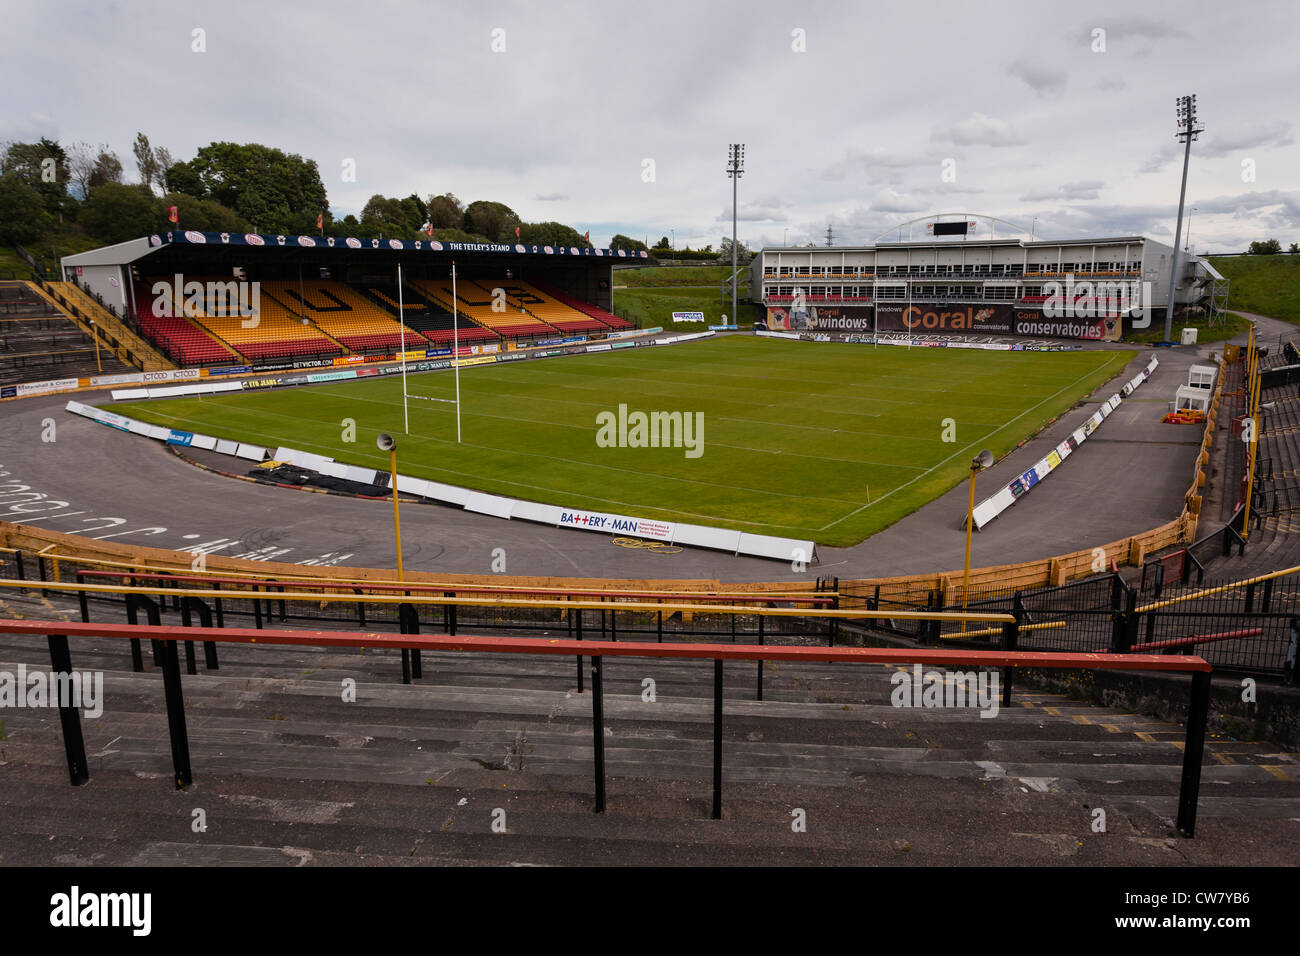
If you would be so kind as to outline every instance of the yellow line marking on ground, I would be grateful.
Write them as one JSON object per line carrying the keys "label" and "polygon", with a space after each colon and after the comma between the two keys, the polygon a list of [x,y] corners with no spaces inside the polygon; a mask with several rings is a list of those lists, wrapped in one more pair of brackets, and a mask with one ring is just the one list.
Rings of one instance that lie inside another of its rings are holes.
{"label": "yellow line marking on ground", "polygon": [[1155,743],[1155,738],[1151,733],[1145,732],[1135,732],[1135,736],[1145,741]]}
{"label": "yellow line marking on ground", "polygon": [[1293,778],[1286,772],[1286,768],[1278,765],[1261,765],[1261,768],[1273,776],[1278,778],[1287,782],[1293,782]]}
{"label": "yellow line marking on ground", "polygon": [[1061,716],[1059,709],[1054,707],[1044,707],[1043,711],[1053,716]]}
{"label": "yellow line marking on ground", "polygon": [[1075,722],[1086,725],[1092,725],[1093,722],[1090,719],[1083,715],[1074,715],[1072,718]]}
{"label": "yellow line marking on ground", "polygon": [[1118,725],[1111,723],[1099,725],[1110,733],[1121,733],[1122,731]]}
{"label": "yellow line marking on ground", "polygon": [[1211,751],[1211,755],[1222,764],[1229,765],[1235,765],[1236,761],[1232,759],[1230,755],[1214,751]]}

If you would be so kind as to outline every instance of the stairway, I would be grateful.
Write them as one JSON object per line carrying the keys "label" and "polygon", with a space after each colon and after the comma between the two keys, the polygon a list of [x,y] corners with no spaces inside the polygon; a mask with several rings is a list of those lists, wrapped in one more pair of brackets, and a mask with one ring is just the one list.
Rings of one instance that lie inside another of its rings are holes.
{"label": "stairway", "polygon": [[143,371],[171,370],[177,367],[171,359],[147,343],[116,316],[71,282],[28,283],[34,290],[48,300],[88,334],[93,334],[91,319],[103,331],[105,344],[114,351],[119,359]]}

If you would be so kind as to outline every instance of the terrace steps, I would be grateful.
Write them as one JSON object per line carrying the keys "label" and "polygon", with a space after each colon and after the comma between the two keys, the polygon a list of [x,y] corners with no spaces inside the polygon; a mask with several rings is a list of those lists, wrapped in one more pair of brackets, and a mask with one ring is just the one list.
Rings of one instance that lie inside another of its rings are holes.
{"label": "terrace steps", "polygon": [[[85,787],[68,787],[57,712],[10,709],[3,746],[7,812],[0,819],[0,861],[147,865],[167,863],[643,863],[1150,863],[1175,865],[1221,860],[1224,849],[1300,815],[1300,765],[1268,744],[1212,741],[1205,766],[1197,840],[1169,837],[1179,778],[1181,729],[1160,721],[1023,690],[1013,707],[989,721],[970,711],[890,707],[892,668],[768,663],[764,703],[753,701],[755,664],[727,665],[722,821],[710,821],[712,669],[706,662],[609,658],[605,663],[608,811],[592,814],[590,691],[578,694],[574,659],[425,653],[423,680],[400,685],[397,652],[220,645],[221,670],[183,678],[195,782],[184,794],[173,790],[160,673],[147,662],[145,674],[131,674],[123,641],[77,641],[71,645],[74,668],[105,670],[105,713],[83,722],[92,779]],[[0,669],[47,664],[44,642],[0,635]],[[1089,831],[1092,806],[1108,809],[1108,835]],[[210,831],[194,834],[188,825],[193,807],[205,808]],[[343,703],[339,689],[345,676],[357,680],[357,702]],[[807,832],[791,828],[796,807],[807,811]],[[655,680],[656,702],[641,698],[646,677]],[[491,831],[496,809],[505,810],[505,833]]]}

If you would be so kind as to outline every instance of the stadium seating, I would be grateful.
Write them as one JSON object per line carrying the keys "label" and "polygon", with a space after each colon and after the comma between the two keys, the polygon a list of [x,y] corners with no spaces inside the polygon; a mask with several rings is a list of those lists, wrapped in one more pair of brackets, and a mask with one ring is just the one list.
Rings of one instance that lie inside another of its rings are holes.
{"label": "stadium seating", "polygon": [[113,350],[105,341],[97,351],[92,339],[67,317],[23,282],[0,282],[0,385],[54,378],[90,376],[126,372],[135,370],[117,359]]}
{"label": "stadium seating", "polygon": [[[154,315],[153,280],[135,282],[136,318],[140,331],[182,365],[217,365],[293,356],[323,356],[344,353],[394,353],[402,348],[447,347],[457,338],[464,346],[499,342],[503,339],[535,340],[574,334],[597,334],[634,327],[630,323],[552,287],[503,279],[461,280],[458,284],[458,321],[453,329],[451,282],[447,280],[407,279],[399,303],[396,285],[373,282],[355,287],[332,279],[258,281],[260,315],[256,325],[248,329],[236,303],[219,302],[214,291],[201,303],[188,303],[180,315]],[[504,289],[506,311],[493,311],[494,289]],[[229,277],[186,276],[189,281],[231,282]]]}
{"label": "stadium seating", "polygon": [[609,331],[610,326],[561,302],[535,285],[523,282],[505,281],[496,286],[485,280],[478,285],[489,289],[500,287],[506,292],[507,302],[515,312],[522,307],[529,314],[545,322],[559,331],[578,334]]}
{"label": "stadium seating", "polygon": [[[453,315],[409,280],[404,284],[400,311],[396,286],[371,285],[361,290],[362,294],[394,316],[403,313],[405,325],[424,341],[440,347],[451,345],[455,339],[469,345],[500,341],[498,334],[462,316],[453,331]],[[407,347],[411,347],[409,331]]]}
{"label": "stadium seating", "polygon": [[[314,355],[336,355],[345,351],[344,347],[312,325],[309,318],[305,323],[295,309],[276,299],[267,288],[277,283],[263,283],[260,293],[258,322],[251,327],[246,327],[237,305],[205,300],[202,306],[185,304],[184,315],[216,338],[232,347],[247,359],[259,359]],[[143,325],[145,312],[152,314],[153,296],[149,291],[144,298],[137,296],[137,310]],[[152,282],[145,282],[146,289],[152,290]],[[198,277],[191,281],[205,281]]]}
{"label": "stadium seating", "polygon": [[145,338],[155,344],[180,365],[207,365],[242,362],[245,357],[219,340],[193,320],[183,316],[155,315],[153,307],[155,299],[151,283],[136,281],[134,285],[135,317],[140,331]]}
{"label": "stadium seating", "polygon": [[401,325],[387,311],[341,282],[318,279],[299,284],[296,280],[262,282],[263,300],[269,295],[273,303],[282,304],[295,314],[300,314],[311,320],[321,331],[354,352],[392,351],[400,348],[403,336]]}
{"label": "stadium seating", "polygon": [[632,323],[619,317],[550,286],[533,282],[532,287],[559,302],[600,322],[611,329],[617,330],[630,329],[635,327]]}
{"label": "stadium seating", "polygon": [[[467,280],[458,281],[455,299],[459,314],[504,338],[516,339],[529,338],[543,338],[558,334],[558,330],[537,318],[518,311],[517,307],[509,308],[504,312],[493,312],[491,288],[495,286],[487,280],[477,283]],[[449,310],[453,299],[451,280],[412,280],[419,290]]]}

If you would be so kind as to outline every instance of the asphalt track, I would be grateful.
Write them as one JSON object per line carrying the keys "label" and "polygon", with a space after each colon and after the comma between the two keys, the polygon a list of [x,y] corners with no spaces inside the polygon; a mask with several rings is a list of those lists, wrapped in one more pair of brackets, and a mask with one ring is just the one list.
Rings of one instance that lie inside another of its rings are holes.
{"label": "asphalt track", "polygon": [[[155,440],[125,434],[64,411],[68,398],[100,406],[110,402],[107,391],[27,399],[0,405],[0,519],[93,538],[242,558],[303,564],[394,567],[391,507],[387,502],[316,494],[236,480],[189,465]],[[618,547],[607,535],[501,519],[434,504],[407,504],[402,510],[403,562],[408,571],[492,573],[496,549],[503,549],[507,574],[623,578],[709,578],[725,581],[805,579],[812,574],[859,578],[959,569],[963,564],[965,483],[855,547],[818,549],[819,561],[798,572],[790,563],[689,548],[670,555]],[[1159,424],[1188,368],[1222,346],[1158,349],[1160,368],[1053,475],[974,537],[973,567],[1038,559],[1111,542],[1170,521],[1178,515],[1193,472],[1201,434],[1197,428]],[[1152,350],[1131,350],[1132,358],[1121,374],[978,478],[977,501],[1026,470],[1075,429],[1144,365]],[[246,463],[231,457],[229,471],[242,472]],[[54,441],[43,440],[50,419],[55,423]]]}

